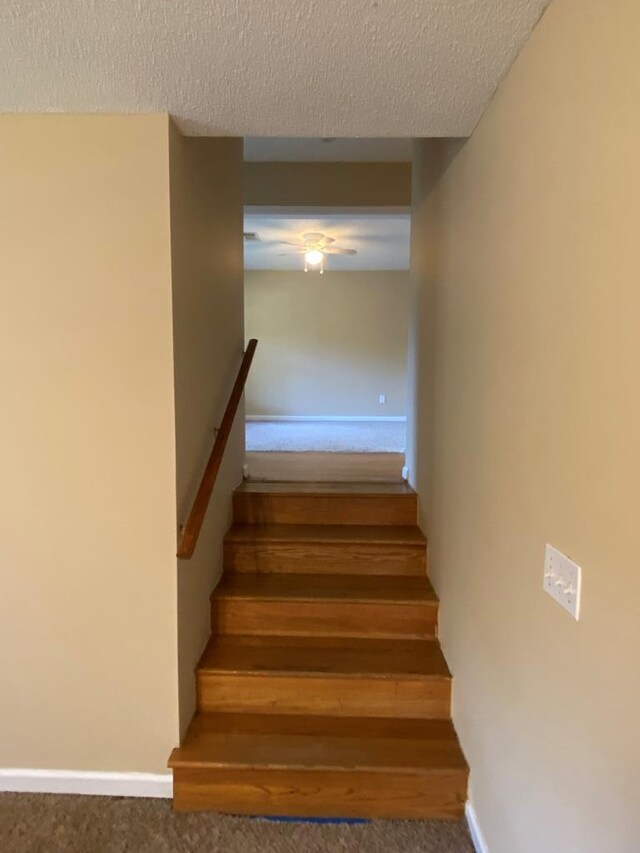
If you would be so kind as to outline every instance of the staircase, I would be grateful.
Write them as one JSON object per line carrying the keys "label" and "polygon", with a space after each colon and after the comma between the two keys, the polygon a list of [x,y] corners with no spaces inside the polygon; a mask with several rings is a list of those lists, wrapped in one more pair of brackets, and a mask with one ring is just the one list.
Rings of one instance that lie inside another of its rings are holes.
{"label": "staircase", "polygon": [[174,775],[174,809],[209,810],[242,814],[319,817],[456,818],[464,812],[468,770],[450,719],[451,677],[436,638],[438,602],[426,576],[426,540],[417,525],[417,496],[404,484],[244,483],[234,493],[234,525],[225,537],[225,574],[211,598],[213,634],[197,668],[197,712],[181,747],[173,751],[169,763]]}

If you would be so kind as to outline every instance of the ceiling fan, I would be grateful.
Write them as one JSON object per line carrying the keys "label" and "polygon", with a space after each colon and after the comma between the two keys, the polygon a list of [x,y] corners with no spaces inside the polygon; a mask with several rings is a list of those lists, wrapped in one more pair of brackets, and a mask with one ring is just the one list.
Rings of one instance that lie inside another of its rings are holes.
{"label": "ceiling fan", "polygon": [[294,251],[284,252],[280,255],[299,254],[304,255],[304,271],[307,272],[311,268],[318,271],[322,274],[324,270],[324,263],[325,255],[335,254],[340,255],[357,255],[357,250],[334,246],[335,239],[318,232],[309,232],[302,235],[302,240],[297,242],[285,241],[278,241],[285,245],[296,247]]}

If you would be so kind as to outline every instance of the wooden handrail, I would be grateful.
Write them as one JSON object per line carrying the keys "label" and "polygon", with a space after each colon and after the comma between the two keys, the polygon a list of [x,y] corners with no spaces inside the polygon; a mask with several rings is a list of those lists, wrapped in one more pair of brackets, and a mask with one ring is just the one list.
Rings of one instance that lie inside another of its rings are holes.
{"label": "wooden handrail", "polygon": [[212,449],[187,521],[182,529],[176,557],[183,559],[191,558],[195,549],[212,493],[232,426],[258,342],[256,339],[251,339],[248,344],[219,429],[216,435]]}

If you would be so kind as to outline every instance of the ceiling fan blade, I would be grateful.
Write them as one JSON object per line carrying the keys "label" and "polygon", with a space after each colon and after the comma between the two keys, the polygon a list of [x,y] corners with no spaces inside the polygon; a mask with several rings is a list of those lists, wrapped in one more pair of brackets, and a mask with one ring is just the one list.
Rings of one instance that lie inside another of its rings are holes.
{"label": "ceiling fan blade", "polygon": [[277,255],[280,256],[285,256],[300,255],[305,254],[306,250],[304,249],[299,249],[294,251],[282,252]]}
{"label": "ceiling fan blade", "polygon": [[322,249],[323,253],[328,254],[351,255],[356,255],[358,250],[329,246]]}
{"label": "ceiling fan blade", "polygon": [[303,243],[299,242],[301,241],[296,242],[280,240],[279,241],[275,241],[279,244],[293,246],[299,249],[301,249],[306,248]]}
{"label": "ceiling fan blade", "polygon": [[318,248],[322,249],[330,244],[335,242],[335,239],[331,237],[325,236],[323,236],[321,240],[318,243]]}

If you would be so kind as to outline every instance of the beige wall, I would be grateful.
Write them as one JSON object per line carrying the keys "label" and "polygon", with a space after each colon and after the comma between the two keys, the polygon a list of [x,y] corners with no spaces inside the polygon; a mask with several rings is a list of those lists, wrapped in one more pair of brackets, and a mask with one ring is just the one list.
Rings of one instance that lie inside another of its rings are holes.
{"label": "beige wall", "polygon": [[0,361],[2,365],[2,572],[0,576],[0,651],[3,688],[0,767],[166,772],[167,756],[191,718],[195,699],[193,669],[209,634],[209,595],[221,570],[221,541],[230,519],[230,492],[242,475],[244,444],[241,416],[234,430],[194,559],[176,564],[176,526],[185,519],[239,364],[243,347],[242,228],[242,153],[240,140],[183,139],[165,117],[7,116],[0,118],[2,254],[3,262]]}
{"label": "beige wall", "polygon": [[414,140],[414,154],[412,168],[412,192],[410,264],[410,300],[408,346],[407,426],[406,463],[411,481],[423,487],[418,495],[420,513],[424,520],[425,508],[425,484],[430,482],[431,442],[435,404],[433,374],[435,366],[435,344],[437,296],[437,259],[439,247],[439,230],[442,218],[436,193],[432,192],[448,163],[466,141],[457,139]]}
{"label": "beige wall", "polygon": [[247,162],[244,166],[244,201],[247,205],[270,206],[408,206],[411,201],[411,163],[363,163],[343,162],[327,163]]}
{"label": "beige wall", "polygon": [[[178,523],[185,521],[237,372],[243,351],[242,141],[237,139],[184,138],[172,127],[171,138],[171,217],[177,461]],[[222,538],[231,522],[231,491],[241,481],[244,452],[243,408],[239,410],[200,538],[192,559],[178,563],[178,607],[180,695],[180,721],[182,731],[190,721],[195,705],[194,669],[210,633],[209,596],[222,570]]]}
{"label": "beige wall", "polygon": [[[437,272],[423,255],[422,297],[435,313],[433,357],[420,373],[418,390],[434,403],[431,435],[419,419],[417,484],[427,498],[431,574],[442,601],[440,638],[454,674],[453,716],[472,770],[471,795],[491,853],[633,853],[639,846],[640,740],[637,711],[640,707],[640,527],[638,523],[640,467],[640,289],[638,285],[638,189],[640,185],[640,115],[638,109],[640,6],[630,0],[554,0],[471,138],[453,160],[434,193],[423,193],[422,225],[427,229],[439,210]],[[577,624],[541,589],[545,542],[559,547],[583,566],[582,616]]]}
{"label": "beige wall", "polygon": [[0,671],[3,675],[0,708],[0,766],[164,772],[168,752],[178,735],[176,638],[175,473],[169,227],[168,120],[162,116],[7,116],[0,116],[0,293],[0,361],[2,408],[0,423]]}
{"label": "beige wall", "polygon": [[[347,272],[327,271],[323,274],[285,271],[246,271],[245,276],[246,336],[259,338],[259,349],[247,386],[247,414],[279,416],[404,416],[406,404],[406,365],[409,289],[407,271]],[[379,394],[386,394],[386,404],[378,404]]]}

